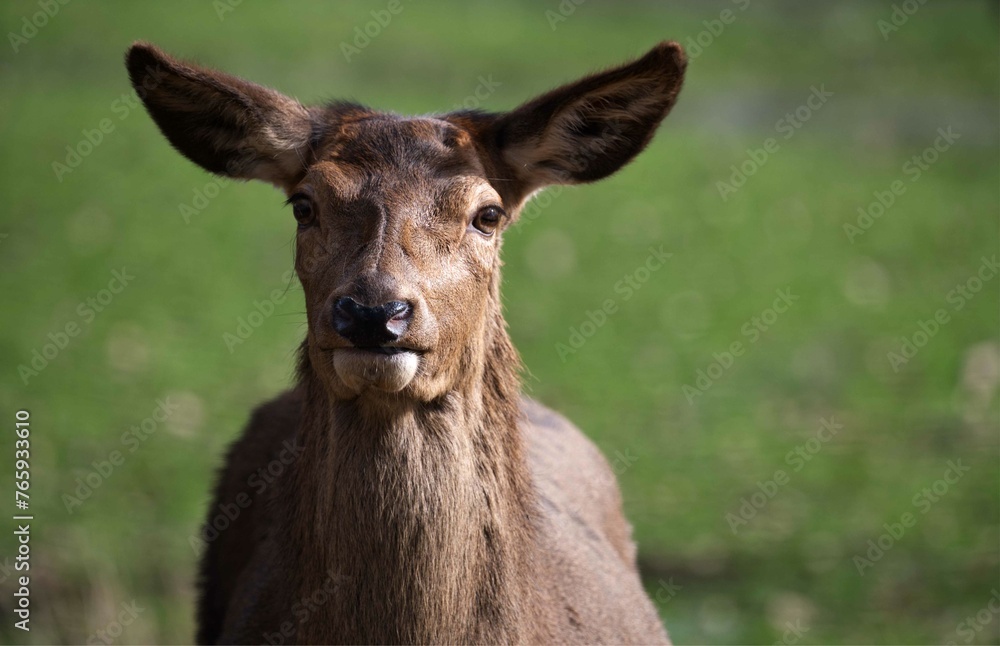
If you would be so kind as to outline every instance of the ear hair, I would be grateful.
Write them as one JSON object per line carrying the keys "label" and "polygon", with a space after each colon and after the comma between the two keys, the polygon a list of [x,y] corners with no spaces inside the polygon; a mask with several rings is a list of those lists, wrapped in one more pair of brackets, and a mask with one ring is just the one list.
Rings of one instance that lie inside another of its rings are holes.
{"label": "ear hair", "polygon": [[636,61],[590,76],[547,93],[498,118],[492,127],[493,145],[519,185],[521,199],[544,185],[591,182],[612,174],[633,159],[650,141],[658,125],[674,106],[682,84],[686,67],[686,58],[680,45],[674,42],[663,42]]}
{"label": "ear hair", "polygon": [[282,186],[292,183],[304,171],[313,125],[311,112],[296,100],[274,91],[224,73],[177,61],[149,43],[136,43],[126,53],[126,65],[134,88],[163,134],[179,152],[207,170],[218,174],[241,179],[260,179]]}

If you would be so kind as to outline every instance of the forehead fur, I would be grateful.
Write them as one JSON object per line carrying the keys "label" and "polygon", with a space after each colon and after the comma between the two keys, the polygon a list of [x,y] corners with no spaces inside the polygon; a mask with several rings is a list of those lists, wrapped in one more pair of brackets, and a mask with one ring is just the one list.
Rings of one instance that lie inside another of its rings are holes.
{"label": "forehead fur", "polygon": [[368,112],[359,114],[334,115],[316,142],[317,160],[328,161],[365,173],[382,173],[390,171],[398,173],[454,175],[481,172],[482,168],[471,134],[455,124],[431,117],[408,118],[389,114]]}

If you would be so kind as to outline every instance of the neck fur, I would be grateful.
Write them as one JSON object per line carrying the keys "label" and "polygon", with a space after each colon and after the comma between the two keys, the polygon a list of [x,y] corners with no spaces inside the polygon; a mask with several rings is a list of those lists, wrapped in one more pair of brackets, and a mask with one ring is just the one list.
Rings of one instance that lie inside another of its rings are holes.
{"label": "neck fur", "polygon": [[307,392],[300,437],[306,448],[291,475],[294,494],[288,504],[291,571],[300,576],[299,599],[306,599],[321,589],[333,590],[329,603],[299,625],[299,642],[495,642],[519,642],[525,638],[520,610],[530,592],[525,583],[534,555],[534,500],[518,426],[520,390],[518,376],[519,362],[500,317],[485,340],[485,360],[462,362],[472,367],[459,386],[434,403],[370,401],[363,396],[351,401],[333,401],[310,365],[304,343],[299,385]]}

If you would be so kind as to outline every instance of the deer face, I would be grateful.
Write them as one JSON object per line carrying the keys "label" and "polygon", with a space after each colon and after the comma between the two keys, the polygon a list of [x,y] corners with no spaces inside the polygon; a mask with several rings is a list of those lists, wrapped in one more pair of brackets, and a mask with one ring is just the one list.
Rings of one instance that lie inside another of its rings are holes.
{"label": "deer face", "polygon": [[515,220],[526,197],[545,185],[589,182],[613,173],[640,152],[675,102],[686,65],[679,45],[665,42],[635,62],[564,86],[503,115],[463,112],[438,117],[404,118],[345,103],[307,109],[290,97],[230,76],[181,63],[146,44],[133,45],[126,62],[134,87],[164,134],[181,153],[210,171],[232,177],[270,181],[286,192],[296,231],[296,270],[305,292],[308,321],[307,346],[310,362],[336,399],[387,395],[428,402],[476,377],[490,344],[506,338],[499,300],[499,251],[503,231]]}
{"label": "deer face", "polygon": [[369,388],[393,392],[407,388],[424,398],[431,398],[450,387],[463,355],[484,336],[484,321],[495,294],[493,282],[498,270],[500,232],[509,220],[503,199],[486,178],[487,173],[468,132],[446,121],[434,119],[406,119],[376,114],[359,113],[341,118],[316,155],[316,160],[289,193],[297,224],[297,272],[304,287],[309,320],[308,333],[314,368],[332,368],[329,381],[346,398]]}

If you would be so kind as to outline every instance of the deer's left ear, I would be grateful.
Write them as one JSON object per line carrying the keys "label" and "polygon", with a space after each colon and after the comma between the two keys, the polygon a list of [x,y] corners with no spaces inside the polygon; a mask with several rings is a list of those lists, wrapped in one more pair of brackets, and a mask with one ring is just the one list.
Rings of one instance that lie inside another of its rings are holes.
{"label": "deer's left ear", "polygon": [[492,129],[492,144],[519,186],[522,198],[538,188],[552,184],[570,184],[594,181],[612,174],[633,159],[650,141],[658,125],[674,105],[681,88],[687,61],[681,46],[674,42],[665,42],[658,45],[638,60],[582,79],[549,92],[498,118]]}

